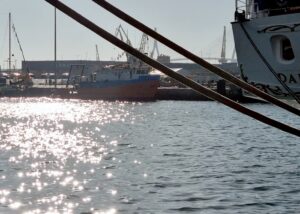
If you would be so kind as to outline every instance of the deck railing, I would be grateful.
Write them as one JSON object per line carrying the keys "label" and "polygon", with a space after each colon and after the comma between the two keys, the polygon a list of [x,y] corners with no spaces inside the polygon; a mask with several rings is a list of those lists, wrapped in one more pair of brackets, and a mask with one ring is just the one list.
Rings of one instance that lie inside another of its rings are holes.
{"label": "deck railing", "polygon": [[300,6],[294,6],[292,7],[288,5],[286,7],[278,8],[260,9],[258,3],[257,3],[253,0],[236,0],[235,4],[236,10],[239,14],[243,14],[244,18],[247,19],[253,19],[258,18],[271,16],[278,15],[293,13],[299,13],[300,11]]}

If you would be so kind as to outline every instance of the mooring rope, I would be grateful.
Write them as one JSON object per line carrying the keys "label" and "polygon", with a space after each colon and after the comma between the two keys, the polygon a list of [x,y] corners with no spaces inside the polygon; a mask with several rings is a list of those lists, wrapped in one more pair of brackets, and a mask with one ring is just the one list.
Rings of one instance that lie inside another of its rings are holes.
{"label": "mooring rope", "polygon": [[92,0],[97,4],[116,16],[135,27],[165,45],[205,68],[209,71],[214,73],[217,75],[249,92],[250,92],[263,99],[275,105],[295,114],[300,116],[300,110],[262,91],[249,84],[227,72],[213,65],[208,62],[185,49],[153,30],[137,20],[127,14],[106,1],[104,0]]}
{"label": "mooring rope", "polygon": [[265,116],[259,113],[247,108],[228,98],[223,96],[212,90],[201,85],[174,71],[162,64],[156,61],[135,49],[98,26],[69,7],[57,0],[44,0],[49,3],[64,13],[95,33],[121,49],[127,52],[143,61],[149,65],[159,70],[169,76],[182,83],[186,85],[205,96],[209,98],[220,102],[227,106],[251,117],[261,122],[286,132],[294,135],[300,137],[300,130]]}

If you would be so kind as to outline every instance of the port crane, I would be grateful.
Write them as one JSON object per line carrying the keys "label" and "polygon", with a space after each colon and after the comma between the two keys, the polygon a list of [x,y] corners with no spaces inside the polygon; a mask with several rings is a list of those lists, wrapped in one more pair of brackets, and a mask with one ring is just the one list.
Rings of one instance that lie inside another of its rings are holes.
{"label": "port crane", "polygon": [[[125,31],[121,24],[116,28],[115,35],[117,37],[119,36],[121,40],[125,42],[129,45],[132,46],[132,44],[129,38],[127,33]],[[125,36],[126,40],[124,38]]]}
{"label": "port crane", "polygon": [[[125,31],[121,24],[116,28],[115,35],[115,36],[119,38],[124,42],[125,42],[132,47],[132,44],[129,38],[127,33]],[[123,54],[119,54],[117,58],[120,59],[125,53],[126,55],[127,61],[130,61],[130,54],[129,54],[125,52],[121,53]]]}
{"label": "port crane", "polygon": [[[122,57],[125,53],[126,54],[127,62],[130,68],[137,69],[143,68],[147,65],[146,64],[142,62],[142,61],[131,55],[129,53],[123,52],[122,54],[118,55],[118,59]],[[125,31],[121,24],[116,28],[115,35],[115,36],[120,38],[123,42],[125,42],[132,47],[133,47],[132,43],[130,40],[128,35]],[[147,55],[146,50],[147,44],[148,46],[148,41],[149,39],[147,34],[143,33],[140,44],[138,50],[143,53]]]}
{"label": "port crane", "polygon": [[148,44],[148,41],[149,39],[147,34],[143,33],[140,44],[139,49],[139,51],[145,54],[148,54],[146,48]]}

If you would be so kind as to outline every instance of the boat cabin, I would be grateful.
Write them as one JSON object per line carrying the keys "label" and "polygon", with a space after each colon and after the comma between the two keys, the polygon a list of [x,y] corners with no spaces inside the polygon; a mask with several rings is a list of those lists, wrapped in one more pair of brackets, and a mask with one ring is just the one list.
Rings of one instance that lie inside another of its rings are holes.
{"label": "boat cabin", "polygon": [[257,12],[261,11],[266,12],[267,12],[269,16],[280,15],[284,14],[295,13],[300,12],[300,1],[298,0],[254,0],[254,11]]}
{"label": "boat cabin", "polygon": [[236,0],[236,19],[240,19],[242,18],[246,19],[250,19],[262,17],[273,16],[289,14],[294,13],[300,13],[300,1],[298,0],[247,0],[242,2],[238,0]]}

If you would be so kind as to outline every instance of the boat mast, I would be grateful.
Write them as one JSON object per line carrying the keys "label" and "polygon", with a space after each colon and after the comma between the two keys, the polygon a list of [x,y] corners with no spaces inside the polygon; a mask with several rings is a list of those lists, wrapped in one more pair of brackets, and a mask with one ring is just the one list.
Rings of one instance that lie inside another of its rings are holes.
{"label": "boat mast", "polygon": [[11,13],[9,13],[9,50],[8,65],[9,71],[11,71]]}
{"label": "boat mast", "polygon": [[54,8],[54,67],[55,67],[54,69],[55,73],[54,71],[55,75],[55,89],[57,86],[57,35],[56,28],[57,30],[56,19],[56,8]]}

